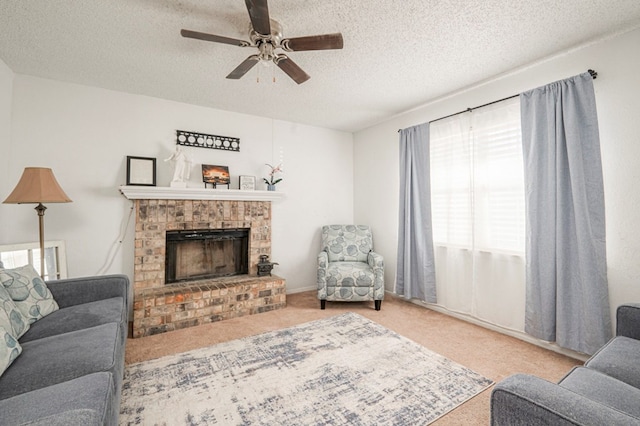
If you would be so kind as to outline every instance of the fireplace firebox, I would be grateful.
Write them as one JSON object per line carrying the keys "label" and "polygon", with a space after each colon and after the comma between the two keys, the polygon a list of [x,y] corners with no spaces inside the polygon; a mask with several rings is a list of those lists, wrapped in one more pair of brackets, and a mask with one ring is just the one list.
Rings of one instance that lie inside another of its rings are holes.
{"label": "fireplace firebox", "polygon": [[166,231],[165,284],[239,275],[248,274],[249,240],[250,229],[245,228],[238,229],[214,229],[179,231]]}

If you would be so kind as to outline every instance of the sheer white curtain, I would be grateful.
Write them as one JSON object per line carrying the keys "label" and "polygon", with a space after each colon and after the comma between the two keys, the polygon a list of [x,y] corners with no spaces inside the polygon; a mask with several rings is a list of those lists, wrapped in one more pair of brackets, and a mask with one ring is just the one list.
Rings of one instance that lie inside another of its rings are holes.
{"label": "sheer white curtain", "polygon": [[431,151],[431,177],[433,232],[435,252],[436,285],[439,305],[451,310],[470,315],[497,325],[520,331],[524,331],[525,295],[525,265],[524,252],[525,230],[524,179],[521,138],[519,98],[514,98],[431,123],[430,127]]}

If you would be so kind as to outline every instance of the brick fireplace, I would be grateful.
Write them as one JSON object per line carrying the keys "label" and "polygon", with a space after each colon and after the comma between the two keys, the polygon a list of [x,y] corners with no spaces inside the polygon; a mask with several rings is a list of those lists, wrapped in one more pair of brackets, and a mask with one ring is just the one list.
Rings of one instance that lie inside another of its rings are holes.
{"label": "brick fireplace", "polygon": [[[257,200],[174,199],[150,198],[158,189],[141,190],[146,198],[136,198],[136,194],[121,186],[121,190],[127,198],[134,199],[136,220],[133,288],[134,292],[133,337],[141,337],[241,316],[260,313],[283,308],[286,304],[285,280],[276,276],[257,276],[257,265],[261,254],[271,255],[271,201]],[[248,274],[212,278],[165,284],[166,231],[209,230],[248,229]],[[222,190],[208,190],[205,194],[209,197]],[[237,194],[238,199],[245,194]],[[246,191],[233,191],[239,193]]]}

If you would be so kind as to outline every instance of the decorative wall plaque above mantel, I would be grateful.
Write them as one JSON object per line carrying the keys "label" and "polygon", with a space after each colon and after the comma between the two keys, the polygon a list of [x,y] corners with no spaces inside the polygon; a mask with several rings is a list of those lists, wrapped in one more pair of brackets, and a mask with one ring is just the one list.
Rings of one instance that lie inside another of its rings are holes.
{"label": "decorative wall plaque above mantel", "polygon": [[186,131],[176,130],[177,140],[178,145],[197,147],[216,149],[240,152],[240,139],[238,138],[223,136],[206,134]]}

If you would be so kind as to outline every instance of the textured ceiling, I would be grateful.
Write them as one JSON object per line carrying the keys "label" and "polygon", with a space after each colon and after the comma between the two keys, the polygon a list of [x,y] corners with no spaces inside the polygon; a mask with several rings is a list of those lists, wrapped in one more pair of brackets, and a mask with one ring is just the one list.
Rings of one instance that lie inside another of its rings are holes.
{"label": "textured ceiling", "polygon": [[224,77],[256,49],[182,38],[179,31],[183,28],[247,40],[249,20],[243,0],[0,0],[0,57],[14,72],[245,113],[348,131],[356,131],[435,98],[594,39],[640,24],[640,0],[449,0],[372,0],[269,0],[270,16],[283,24],[285,37],[343,32],[344,50],[295,52],[287,54],[312,77],[305,84],[297,85],[277,68],[254,67],[242,80],[229,80]]}

